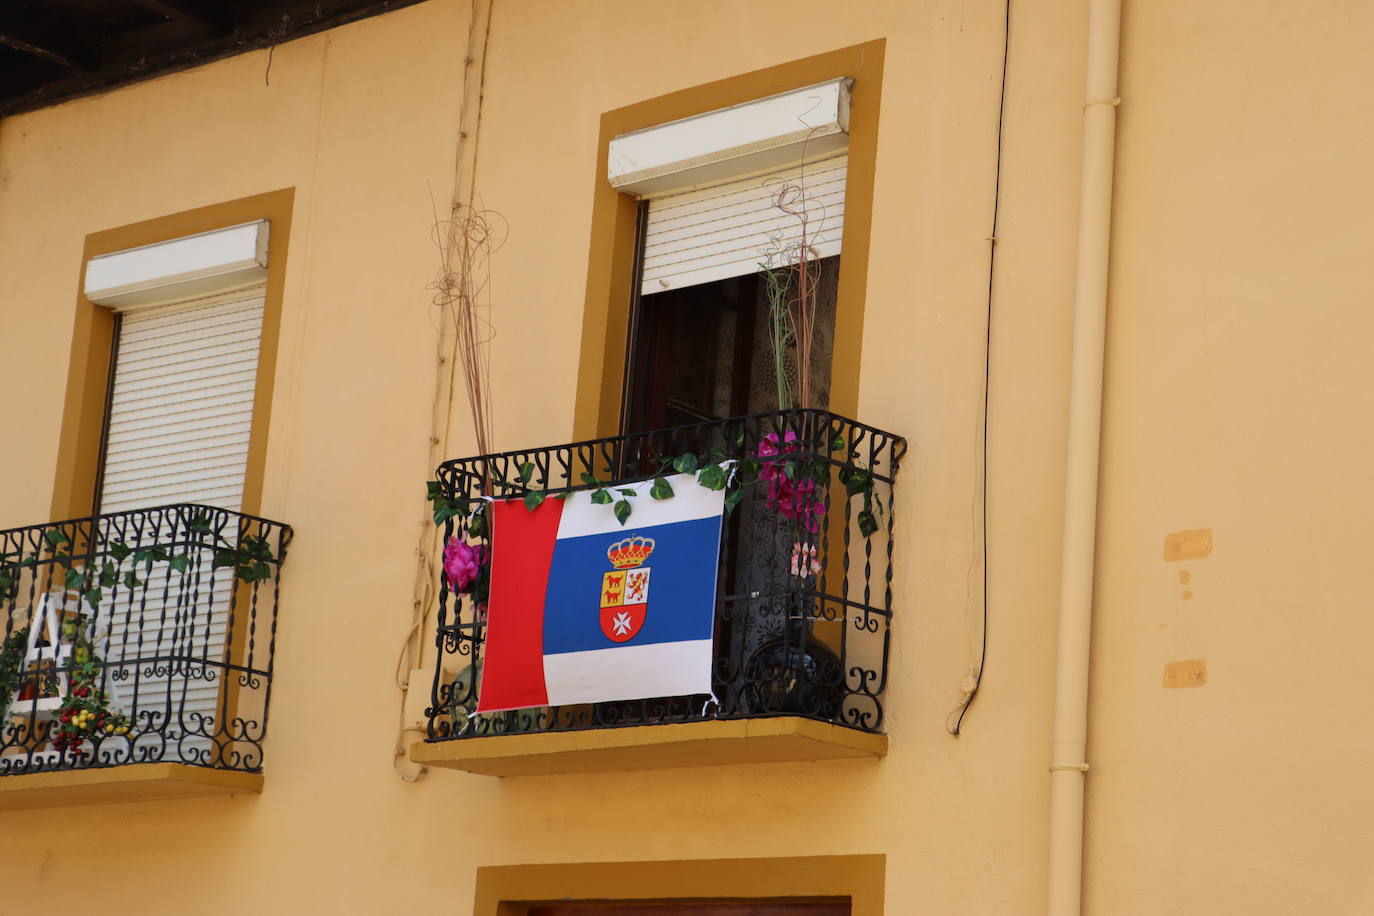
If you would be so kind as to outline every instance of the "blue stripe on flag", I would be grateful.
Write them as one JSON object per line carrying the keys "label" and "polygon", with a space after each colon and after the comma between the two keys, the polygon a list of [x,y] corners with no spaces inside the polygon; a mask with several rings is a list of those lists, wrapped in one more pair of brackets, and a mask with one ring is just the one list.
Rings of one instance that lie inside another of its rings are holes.
{"label": "blue stripe on flag", "polygon": [[[712,637],[721,518],[715,517],[557,540],[549,573],[544,613],[544,655],[627,646],[706,639]],[[643,565],[651,568],[648,606],[644,626],[632,639],[618,644],[601,632],[599,600],[603,574],[614,569],[605,553],[610,545],[634,534],[655,539],[655,550]]]}

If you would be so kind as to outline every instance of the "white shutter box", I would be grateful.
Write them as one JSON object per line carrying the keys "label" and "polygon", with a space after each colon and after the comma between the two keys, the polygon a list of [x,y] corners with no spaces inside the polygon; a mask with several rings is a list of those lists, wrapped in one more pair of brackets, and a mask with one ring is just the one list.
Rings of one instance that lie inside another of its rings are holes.
{"label": "white shutter box", "polygon": [[670,191],[701,187],[747,174],[770,171],[807,160],[824,159],[847,148],[852,79],[840,78],[616,136],[610,142],[608,152],[608,180],[617,190],[640,197],[650,197]]}
{"label": "white shutter box", "polygon": [[825,160],[650,200],[645,231],[641,295],[645,295],[755,273],[770,249],[795,250],[802,240],[803,226],[798,216],[780,209],[775,202],[780,189],[788,185],[803,188],[807,218],[806,239],[811,258],[823,258],[839,254],[843,232],[847,154]]}
{"label": "white shutter box", "polygon": [[269,222],[264,219],[95,257],[87,263],[84,290],[90,302],[109,307],[147,306],[253,286],[265,282],[268,259]]}
{"label": "white shutter box", "polygon": [[237,511],[240,507],[252,417],[263,310],[262,290],[252,290],[174,304],[127,311],[122,315],[111,404],[100,509],[105,513],[179,502],[202,502]]}

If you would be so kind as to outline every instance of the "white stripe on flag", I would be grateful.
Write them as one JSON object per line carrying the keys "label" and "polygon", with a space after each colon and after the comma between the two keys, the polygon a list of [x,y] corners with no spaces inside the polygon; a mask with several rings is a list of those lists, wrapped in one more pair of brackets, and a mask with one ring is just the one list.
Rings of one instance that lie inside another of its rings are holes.
{"label": "white stripe on flag", "polygon": [[625,526],[615,518],[613,504],[592,504],[590,491],[576,491],[566,498],[557,535],[559,539],[625,531],[629,533],[629,528],[646,528],[657,525],[721,516],[724,510],[724,492],[711,490],[700,485],[693,474],[674,474],[666,477],[675,495],[662,501],[650,496],[653,480],[610,487],[614,502],[623,498],[618,489],[633,489],[638,495],[630,498],[633,513]]}
{"label": "white stripe on flag", "polygon": [[544,671],[549,705],[556,706],[621,699],[635,699],[712,693],[711,675],[713,640],[708,639],[675,642],[617,646],[613,648],[544,655]]}

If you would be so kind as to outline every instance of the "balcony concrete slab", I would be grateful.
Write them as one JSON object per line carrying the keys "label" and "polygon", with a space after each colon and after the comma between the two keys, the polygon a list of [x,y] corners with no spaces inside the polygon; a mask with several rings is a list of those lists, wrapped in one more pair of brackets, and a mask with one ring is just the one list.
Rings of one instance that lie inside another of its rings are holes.
{"label": "balcony concrete slab", "polygon": [[420,764],[496,776],[540,775],[758,763],[882,758],[887,752],[887,737],[798,717],[778,717],[756,719],[722,720],[547,733],[502,735],[413,744],[409,759]]}
{"label": "balcony concrete slab", "polygon": [[8,775],[0,778],[0,810],[100,805],[128,802],[261,793],[264,774],[238,771],[216,770],[177,763],[153,763],[110,767]]}

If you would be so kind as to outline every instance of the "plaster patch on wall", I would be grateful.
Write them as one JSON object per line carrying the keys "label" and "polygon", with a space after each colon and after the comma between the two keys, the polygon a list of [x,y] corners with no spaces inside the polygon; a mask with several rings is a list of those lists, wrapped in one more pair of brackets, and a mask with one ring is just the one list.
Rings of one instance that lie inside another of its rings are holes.
{"label": "plaster patch on wall", "polygon": [[1207,676],[1205,659],[1193,659],[1165,663],[1162,686],[1166,688],[1199,687],[1206,684]]}
{"label": "plaster patch on wall", "polygon": [[1180,570],[1178,573],[1178,579],[1179,583],[1185,585],[1189,584],[1191,577],[1191,573],[1187,570]]}
{"label": "plaster patch on wall", "polygon": [[1209,528],[1176,531],[1166,535],[1164,540],[1163,559],[1168,562],[1173,562],[1207,557],[1213,550],[1213,531]]}

